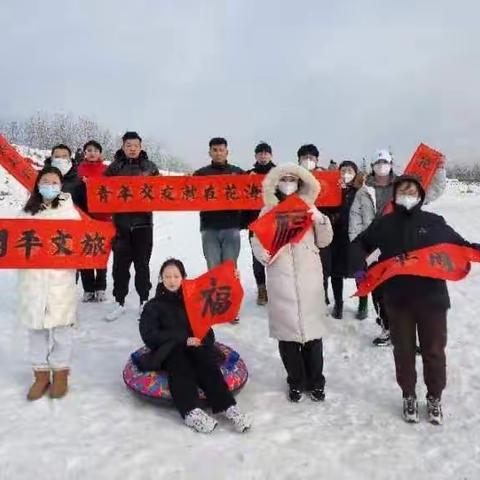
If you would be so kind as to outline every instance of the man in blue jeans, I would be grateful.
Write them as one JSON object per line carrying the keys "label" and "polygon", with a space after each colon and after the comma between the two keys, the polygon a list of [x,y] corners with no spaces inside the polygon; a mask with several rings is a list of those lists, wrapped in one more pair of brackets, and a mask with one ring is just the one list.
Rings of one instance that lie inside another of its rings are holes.
{"label": "man in blue jeans", "polygon": [[[226,211],[204,211],[200,212],[200,226],[202,241],[203,252],[209,270],[227,260],[232,259],[236,264],[240,251],[240,230],[242,222],[242,211],[224,210]],[[193,173],[196,175],[203,176],[218,175],[226,175],[245,174],[244,170],[228,163],[228,146],[227,141],[223,138],[212,138],[209,143],[209,153],[211,160],[211,164],[201,168]]]}

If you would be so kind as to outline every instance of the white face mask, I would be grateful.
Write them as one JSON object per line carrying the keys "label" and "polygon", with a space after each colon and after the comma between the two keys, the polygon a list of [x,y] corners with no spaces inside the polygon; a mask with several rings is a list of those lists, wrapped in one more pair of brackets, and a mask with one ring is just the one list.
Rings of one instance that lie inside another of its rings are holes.
{"label": "white face mask", "polygon": [[316,163],[315,161],[310,159],[306,159],[301,161],[301,166],[310,171],[314,170],[316,167]]}
{"label": "white face mask", "polygon": [[70,159],[56,158],[52,158],[51,165],[56,168],[59,169],[63,176],[72,168],[72,163]]}
{"label": "white face mask", "polygon": [[342,175],[343,180],[345,184],[347,184],[354,180],[355,176],[355,174],[350,173],[346,173]]}
{"label": "white face mask", "polygon": [[375,164],[373,168],[375,174],[379,176],[387,176],[390,174],[391,170],[391,165],[387,163],[378,163],[380,164]]}
{"label": "white face mask", "polygon": [[279,191],[288,196],[289,195],[297,191],[298,189],[298,183],[296,182],[279,181],[278,186]]}
{"label": "white face mask", "polygon": [[404,207],[408,210],[410,210],[414,207],[420,202],[420,198],[416,196],[408,195],[398,195],[396,198],[396,204]]}

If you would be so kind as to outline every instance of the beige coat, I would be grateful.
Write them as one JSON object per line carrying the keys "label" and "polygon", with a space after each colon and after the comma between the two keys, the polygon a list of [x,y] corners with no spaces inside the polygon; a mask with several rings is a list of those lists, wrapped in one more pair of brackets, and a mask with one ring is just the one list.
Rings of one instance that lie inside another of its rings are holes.
{"label": "beige coat", "polygon": [[[323,337],[326,331],[327,316],[323,283],[322,265],[318,249],[330,245],[333,235],[329,218],[324,215],[320,223],[315,223],[311,230],[307,232],[299,243],[286,245],[266,267],[267,279],[267,288],[269,297],[268,308],[270,336],[278,340],[303,343]],[[263,197],[265,206],[260,215],[264,214],[277,205],[279,201],[275,194],[280,178],[286,174],[293,174],[301,180],[298,193],[306,203],[313,206],[320,190],[320,185],[311,173],[296,164],[286,164],[272,169],[265,178],[263,184]],[[267,253],[261,245],[257,238],[253,236],[252,241],[253,251],[258,260],[264,263]]]}
{"label": "beige coat", "polygon": [[[18,273],[18,315],[22,324],[28,328],[35,329],[48,329],[56,327],[73,325],[76,320],[77,301],[76,296],[76,269],[20,269]],[[18,218],[77,220],[81,218],[74,206],[69,193],[62,193],[60,203],[57,209],[47,208],[33,216],[22,211]]]}

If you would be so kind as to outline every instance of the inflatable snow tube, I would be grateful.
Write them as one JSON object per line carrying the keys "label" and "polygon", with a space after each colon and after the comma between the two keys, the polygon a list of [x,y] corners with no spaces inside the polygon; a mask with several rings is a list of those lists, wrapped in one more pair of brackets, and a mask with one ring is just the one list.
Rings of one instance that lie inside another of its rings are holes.
{"label": "inflatable snow tube", "polygon": [[[123,378],[127,387],[144,398],[152,400],[157,400],[171,402],[172,398],[169,389],[167,375],[165,371],[143,371],[139,370],[132,359],[149,351],[148,347],[143,347],[132,354],[123,371]],[[233,393],[238,392],[245,384],[248,378],[248,371],[246,365],[237,352],[225,345],[217,342],[215,345],[223,354],[224,358],[223,362],[220,366],[223,376],[228,386],[229,390]],[[199,395],[202,400],[205,400],[205,396],[202,390],[199,388]]]}

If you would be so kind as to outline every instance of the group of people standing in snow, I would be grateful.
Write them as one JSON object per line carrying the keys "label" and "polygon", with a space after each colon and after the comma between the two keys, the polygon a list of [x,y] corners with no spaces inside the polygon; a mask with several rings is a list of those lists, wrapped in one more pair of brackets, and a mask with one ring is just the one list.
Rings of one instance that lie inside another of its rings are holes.
{"label": "group of people standing in snow", "polygon": [[[273,257],[250,232],[254,276],[258,287],[257,305],[267,305],[271,338],[278,340],[280,357],[287,373],[288,400],[299,403],[306,391],[314,402],[325,400],[325,379],[323,373],[323,337],[327,327],[330,277],[334,300],[331,316],[337,319],[343,318],[343,284],[346,277],[360,282],[365,276],[367,257],[380,250],[380,260],[442,242],[472,246],[446,224],[442,217],[422,210],[422,205],[437,198],[445,187],[445,167],[441,165],[426,193],[416,178],[394,175],[391,154],[386,150],[379,150],[373,159],[371,173],[360,172],[356,164],[350,160],[322,168],[315,145],[304,145],[297,151],[297,163],[274,165],[271,146],[263,142],[255,147],[255,165],[248,172],[228,162],[228,144],[224,138],[212,138],[209,144],[210,164],[196,171],[193,175],[263,175],[263,209],[259,211],[218,211],[200,212],[200,227],[203,252],[209,270],[231,258],[236,264],[240,251],[240,231],[294,193],[308,204],[313,226],[297,244],[289,244]],[[251,419],[238,409],[221,376],[212,331],[201,341],[192,334],[186,313],[181,286],[186,274],[182,261],[170,259],[162,265],[155,295],[149,302],[151,286],[149,266],[153,242],[152,214],[147,212],[113,214],[116,235],[113,241],[113,294],[116,304],[105,320],[113,321],[126,311],[125,302],[129,287],[131,263],[135,268],[135,287],[139,296],[140,334],[151,353],[142,360],[145,370],[167,370],[173,400],[187,425],[198,431],[207,432],[215,429],[216,421],[200,408],[197,387],[203,388],[214,412],[223,412],[239,432],[250,428]],[[383,333],[373,341],[376,346],[393,345],[397,379],[403,393],[403,414],[406,421],[418,422],[415,361],[417,330],[424,367],[429,421],[442,423],[441,395],[445,385],[446,312],[450,306],[445,281],[413,276],[403,276],[388,280],[373,292],[373,304]],[[72,328],[76,318],[75,270],[20,270],[20,317],[29,330],[30,352],[35,380],[27,395],[30,401],[40,398],[49,390],[51,398],[59,398],[67,393],[72,341]],[[101,146],[95,140],[85,143],[83,160],[78,167],[72,163],[70,148],[57,144],[40,174],[22,215],[39,218],[70,219],[80,218],[74,205],[88,213],[84,179],[93,176],[157,176],[159,172],[142,147],[142,140],[136,132],[128,132],[123,136],[122,147],[108,166],[103,162]],[[339,169],[341,175],[342,203],[338,207],[317,209],[314,204],[321,188],[312,171],[328,169]],[[106,270],[82,270],[81,275],[85,302],[106,300]],[[368,299],[362,296],[359,300],[356,316],[360,321],[368,317]],[[393,201],[393,212],[384,216],[385,206]],[[111,221],[110,216],[101,216],[100,220]]]}

